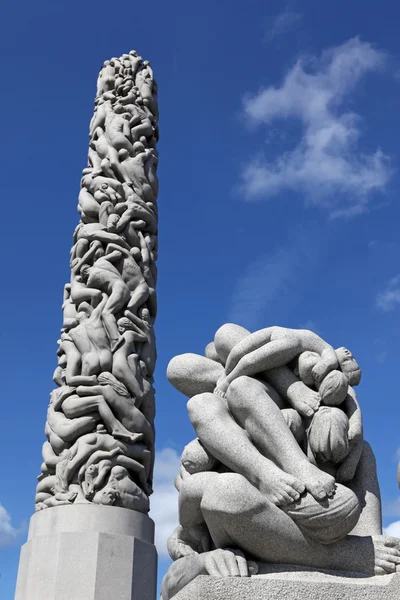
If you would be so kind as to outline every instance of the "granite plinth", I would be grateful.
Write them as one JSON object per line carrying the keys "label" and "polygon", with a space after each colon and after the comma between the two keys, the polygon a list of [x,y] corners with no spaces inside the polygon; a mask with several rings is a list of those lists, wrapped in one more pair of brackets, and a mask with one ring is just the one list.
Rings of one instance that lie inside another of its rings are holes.
{"label": "granite plinth", "polygon": [[156,600],[157,556],[154,544],[154,523],[147,515],[123,508],[87,504],[54,507],[39,512],[31,517],[27,544],[22,546],[15,600]]}
{"label": "granite plinth", "polygon": [[235,577],[221,578],[206,576],[199,576],[176,595],[173,600],[322,600],[342,600],[346,598],[353,600],[398,600],[400,596],[400,573],[370,577],[361,574],[326,571],[301,570],[297,567],[269,565],[259,569],[262,574],[247,578],[239,578]]}

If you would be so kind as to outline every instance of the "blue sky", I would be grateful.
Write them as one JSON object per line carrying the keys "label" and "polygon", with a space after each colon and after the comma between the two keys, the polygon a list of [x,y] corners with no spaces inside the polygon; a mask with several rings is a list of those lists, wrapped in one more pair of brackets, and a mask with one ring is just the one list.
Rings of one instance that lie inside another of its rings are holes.
{"label": "blue sky", "polygon": [[386,525],[400,520],[400,498],[396,481],[397,454],[400,447],[398,385],[400,290],[399,126],[400,76],[399,4],[393,0],[343,2],[256,0],[227,0],[131,2],[112,6],[103,0],[56,2],[23,0],[3,7],[0,42],[2,61],[1,126],[2,131],[0,192],[3,210],[1,244],[3,291],[1,298],[2,411],[0,507],[0,598],[13,599],[20,545],[25,541],[41,459],[41,446],[61,318],[62,290],[68,278],[69,247],[78,217],[76,209],[81,168],[85,167],[88,125],[92,113],[97,73],[103,61],[133,48],[152,63],[160,88],[160,232],[157,397],[157,489],[152,507],[158,527],[161,577],[168,563],[163,544],[176,519],[176,497],[171,487],[181,449],[194,437],[186,414],[185,399],[169,385],[164,374],[169,358],[184,351],[201,352],[223,321],[232,320],[252,329],[274,324],[311,327],[335,346],[347,345],[359,360],[364,374],[358,395],[364,411],[365,436],[376,451]]}

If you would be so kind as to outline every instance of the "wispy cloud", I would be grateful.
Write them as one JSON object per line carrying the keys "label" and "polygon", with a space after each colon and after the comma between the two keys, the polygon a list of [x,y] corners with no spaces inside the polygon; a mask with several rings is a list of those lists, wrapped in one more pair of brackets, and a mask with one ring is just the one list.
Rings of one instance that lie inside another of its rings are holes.
{"label": "wispy cloud", "polygon": [[319,329],[315,322],[315,321],[314,321],[310,319],[298,325],[298,328],[301,329],[305,329],[310,330],[317,334],[320,333]]}
{"label": "wispy cloud", "polygon": [[281,153],[275,160],[268,161],[258,155],[251,159],[242,171],[242,189],[247,199],[270,198],[285,190],[294,191],[306,197],[308,203],[326,206],[333,217],[354,216],[366,210],[369,202],[376,192],[384,191],[392,175],[389,157],[379,148],[373,153],[364,153],[359,146],[361,131],[361,118],[359,114],[345,110],[343,103],[363,77],[368,73],[381,71],[385,65],[386,54],[356,37],[341,45],[324,51],[320,57],[312,56],[300,58],[285,76],[281,85],[268,87],[245,99],[243,108],[246,119],[253,126],[268,126],[277,121],[300,121],[302,128],[301,137],[294,148]]}
{"label": "wispy cloud", "polygon": [[11,522],[11,516],[4,506],[0,504],[0,547],[8,545],[14,542],[18,534],[18,530],[14,528]]}
{"label": "wispy cloud", "polygon": [[297,22],[301,20],[302,15],[296,12],[290,11],[286,7],[286,10],[275,17],[271,26],[266,33],[264,37],[264,41],[271,41],[277,37],[288,32]]}
{"label": "wispy cloud", "polygon": [[400,521],[395,521],[383,529],[383,534],[388,536],[400,538]]}
{"label": "wispy cloud", "polygon": [[[293,242],[286,246],[281,246],[278,250],[251,263],[243,274],[237,281],[232,297],[228,316],[228,320],[253,330],[265,323],[265,313],[271,304],[278,298],[294,292],[299,283],[303,279],[305,272],[311,272],[318,257],[319,240],[312,237],[309,232],[307,236],[300,232],[293,235]],[[271,314],[268,319],[268,323],[273,324]]]}
{"label": "wispy cloud", "polygon": [[169,448],[166,448],[156,453],[156,457],[154,475],[154,493],[151,499],[151,507],[150,516],[155,521],[156,541],[156,547],[161,558],[168,558],[167,545],[167,540],[174,530],[178,523],[178,494],[174,486],[174,479],[179,472],[180,462],[180,458],[175,449]]}
{"label": "wispy cloud", "polygon": [[400,303],[400,274],[399,274],[388,281],[383,290],[379,292],[376,299],[376,303],[377,307],[386,312],[388,312],[396,308]]}

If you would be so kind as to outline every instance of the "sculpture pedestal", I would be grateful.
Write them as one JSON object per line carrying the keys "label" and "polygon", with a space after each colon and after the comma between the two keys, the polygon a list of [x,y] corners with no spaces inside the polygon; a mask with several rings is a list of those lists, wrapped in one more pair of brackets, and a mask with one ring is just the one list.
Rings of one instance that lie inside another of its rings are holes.
{"label": "sculpture pedestal", "polygon": [[154,544],[154,523],[147,515],[123,508],[90,504],[77,504],[48,508],[37,513],[31,518],[27,543],[22,547],[19,568],[15,600],[155,600],[157,581],[157,554]]}
{"label": "sculpture pedestal", "polygon": [[260,572],[270,571],[270,572],[248,578],[218,578],[207,576],[199,576],[174,597],[173,600],[322,600],[342,600],[346,598],[353,600],[400,600],[400,573],[373,577],[366,577],[358,573],[318,572],[307,569],[278,565],[269,565],[262,568]]}

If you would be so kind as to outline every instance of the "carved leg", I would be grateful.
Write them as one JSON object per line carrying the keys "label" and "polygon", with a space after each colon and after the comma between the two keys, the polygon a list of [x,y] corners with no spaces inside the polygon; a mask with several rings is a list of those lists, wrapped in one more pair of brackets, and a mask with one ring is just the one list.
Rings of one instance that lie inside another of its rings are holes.
{"label": "carved leg", "polygon": [[112,292],[107,301],[103,311],[102,316],[105,328],[111,343],[111,350],[115,351],[121,339],[118,329],[115,317],[115,314],[121,310],[129,300],[130,296],[129,289],[123,281],[117,281],[113,286]]}
{"label": "carved leg", "polygon": [[[305,490],[305,486],[293,476],[285,473],[255,447],[244,427],[242,428],[233,418],[224,400],[215,394],[205,393],[192,397],[188,403],[189,416],[197,435],[211,455],[233,471],[241,474],[266,495],[274,504],[279,505],[289,504],[299,497],[301,493]],[[282,428],[291,435],[284,419],[276,405],[270,400],[277,411],[282,422]],[[292,436],[294,443],[297,443]]]}
{"label": "carved leg", "polygon": [[109,216],[114,213],[115,213],[114,205],[109,201],[105,201],[100,204],[99,209],[99,223],[104,226],[107,226]]}
{"label": "carved leg", "polygon": [[128,431],[115,416],[104,397],[100,394],[95,396],[85,396],[87,397],[72,396],[66,399],[63,404],[63,408],[64,412],[68,417],[73,418],[85,415],[97,409],[103,422],[109,433],[118,438],[133,443],[141,439],[142,435]]}
{"label": "carved leg", "polygon": [[144,281],[138,285],[131,293],[129,302],[127,306],[127,310],[132,312],[136,314],[139,307],[148,299],[150,291],[148,286]]}
{"label": "carved leg", "polygon": [[263,455],[270,459],[285,472],[292,475],[301,481],[315,498],[320,499],[333,494],[335,487],[335,481],[333,477],[323,472],[309,462],[289,428],[280,410],[267,394],[263,385],[256,380],[248,377],[239,377],[229,386],[227,394],[228,406],[236,420],[246,431],[251,441]]}
{"label": "carved leg", "polygon": [[300,350],[298,344],[294,343],[292,339],[288,338],[271,341],[257,349],[242,357],[232,371],[228,374],[226,379],[230,383],[235,379],[241,376],[248,376],[256,374],[266,370],[282,366],[287,364],[296,357]]}
{"label": "carved leg", "polygon": [[382,523],[381,500],[380,490],[377,476],[376,463],[375,457],[371,447],[367,442],[364,442],[364,448],[354,479],[346,485],[353,490],[359,499],[362,509],[361,515],[355,528],[351,533],[355,535],[363,536],[370,535],[378,535],[382,534]]}

